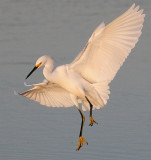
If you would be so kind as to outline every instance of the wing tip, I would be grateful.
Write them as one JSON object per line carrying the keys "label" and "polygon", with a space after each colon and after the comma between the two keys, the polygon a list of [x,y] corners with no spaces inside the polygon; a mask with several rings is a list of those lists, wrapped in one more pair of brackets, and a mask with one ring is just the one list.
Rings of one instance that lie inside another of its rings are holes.
{"label": "wing tip", "polygon": [[[145,16],[145,14],[143,12],[144,12],[144,9],[140,9],[140,5],[136,5],[134,2],[130,8],[130,10],[136,11],[135,12],[139,12],[140,13],[140,15],[144,15]],[[139,10],[140,9],[140,10]]]}

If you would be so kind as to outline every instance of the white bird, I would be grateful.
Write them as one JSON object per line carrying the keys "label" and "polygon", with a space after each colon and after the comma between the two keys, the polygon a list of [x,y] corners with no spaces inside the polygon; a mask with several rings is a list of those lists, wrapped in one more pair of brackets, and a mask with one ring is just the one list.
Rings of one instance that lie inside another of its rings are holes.
{"label": "white bird", "polygon": [[138,40],[140,36],[143,25],[145,14],[143,14],[143,10],[139,10],[139,6],[135,6],[134,3],[127,11],[106,26],[103,22],[97,27],[91,36],[83,50],[79,54],[72,63],[60,66],[53,70],[53,65],[54,63],[52,58],[46,55],[39,58],[36,63],[34,68],[28,75],[26,79],[37,69],[42,66],[44,66],[43,73],[46,79],[44,82],[37,84],[33,84],[33,88],[25,92],[19,94],[21,95],[38,102],[43,105],[50,107],[70,107],[74,105],[76,106],[80,113],[82,118],[81,129],[80,129],[78,150],[83,146],[83,142],[88,144],[82,136],[83,127],[85,118],[79,106],[81,102],[83,111],[90,110],[90,126],[97,122],[92,118],[92,109],[98,109],[103,108],[109,98],[110,91],[109,90],[109,84],[113,79],[121,66],[134,47]]}

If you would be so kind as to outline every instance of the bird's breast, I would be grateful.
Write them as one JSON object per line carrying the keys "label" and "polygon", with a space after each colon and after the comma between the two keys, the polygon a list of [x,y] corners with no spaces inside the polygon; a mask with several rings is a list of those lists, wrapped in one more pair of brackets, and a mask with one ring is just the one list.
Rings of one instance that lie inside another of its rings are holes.
{"label": "bird's breast", "polygon": [[70,93],[71,93],[76,96],[81,98],[85,97],[84,92],[84,79],[78,74],[72,70],[68,69],[68,67],[66,66],[59,66],[61,67],[57,68],[55,72],[56,72],[55,79],[55,83],[59,84],[59,85],[65,89]]}

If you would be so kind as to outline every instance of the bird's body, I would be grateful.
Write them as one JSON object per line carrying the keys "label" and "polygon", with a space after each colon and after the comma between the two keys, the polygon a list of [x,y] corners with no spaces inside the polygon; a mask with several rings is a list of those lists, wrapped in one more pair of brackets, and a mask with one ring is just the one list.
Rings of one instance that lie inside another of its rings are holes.
{"label": "bird's body", "polygon": [[[58,67],[52,72],[51,76],[50,81],[54,83],[56,83],[61,86],[61,87],[65,89],[71,94],[72,94],[78,98],[83,99],[81,100],[85,99],[85,94],[84,92],[85,88],[90,84],[85,80],[76,72],[72,69],[70,69],[68,65],[63,65]],[[45,76],[46,78],[48,77],[46,76]],[[49,80],[48,78],[47,80]]]}
{"label": "bird's body", "polygon": [[[80,102],[87,103],[86,96],[90,98],[88,99],[91,99],[92,104],[100,107],[104,105],[101,98],[93,86],[94,85],[85,79],[68,64],[60,66],[59,66],[54,70],[53,71],[53,65],[51,57],[45,55],[40,58],[40,62],[38,59],[37,65],[38,64],[45,59],[46,59],[45,66],[43,72],[44,75],[47,81],[51,82],[53,84],[57,84],[60,88],[64,89],[68,92],[69,96],[74,103],[78,104],[78,102]],[[48,83],[44,83],[45,85]],[[51,103],[50,107],[52,105]],[[51,67],[52,69],[50,69]],[[60,101],[62,101],[61,99]],[[99,98],[96,98],[97,97]]]}
{"label": "bird's body", "polygon": [[110,91],[109,90],[109,84],[114,78],[117,72],[137,42],[140,35],[144,20],[145,14],[143,14],[143,10],[139,10],[139,6],[135,6],[135,4],[133,4],[130,9],[123,14],[105,27],[105,23],[101,23],[93,33],[90,38],[88,42],[82,51],[75,59],[72,63],[60,66],[53,70],[53,61],[51,57],[47,56],[43,56],[38,59],[34,68],[29,74],[27,78],[33,73],[33,71],[42,66],[44,66],[43,73],[47,81],[37,84],[33,84],[34,88],[20,94],[28,98],[39,102],[44,105],[51,107],[70,107],[74,105],[78,108],[82,118],[81,128],[79,138],[79,145],[77,149],[78,151],[82,146],[84,142],[88,143],[83,139],[82,134],[83,126],[85,118],[78,104],[81,103],[83,110],[90,110],[90,125],[92,126],[95,122],[92,117],[92,109],[98,109],[104,107],[104,106],[109,98]]}

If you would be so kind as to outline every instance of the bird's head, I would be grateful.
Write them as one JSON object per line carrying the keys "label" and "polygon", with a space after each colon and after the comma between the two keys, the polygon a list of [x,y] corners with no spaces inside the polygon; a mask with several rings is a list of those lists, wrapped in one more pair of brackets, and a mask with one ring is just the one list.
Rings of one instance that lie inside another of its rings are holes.
{"label": "bird's head", "polygon": [[36,62],[35,66],[34,67],[31,71],[27,76],[26,79],[36,70],[42,66],[44,66],[45,65],[47,61],[51,59],[49,56],[45,55],[39,58],[38,59]]}

